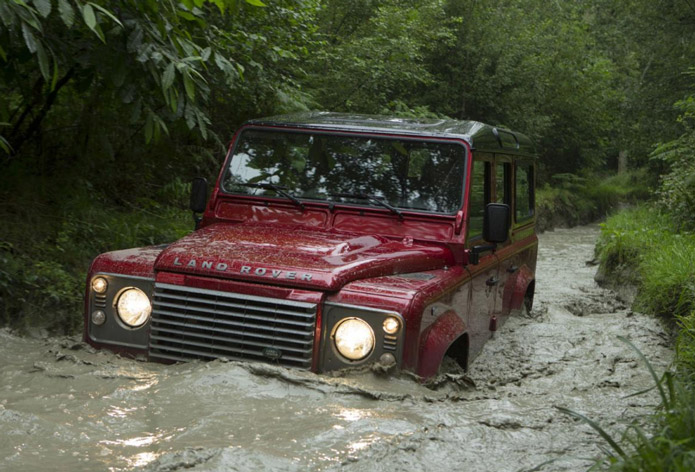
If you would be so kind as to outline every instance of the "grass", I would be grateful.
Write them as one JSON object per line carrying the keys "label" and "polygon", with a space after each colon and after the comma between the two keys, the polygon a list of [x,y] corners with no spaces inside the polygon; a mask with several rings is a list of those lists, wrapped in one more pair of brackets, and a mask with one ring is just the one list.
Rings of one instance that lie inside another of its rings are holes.
{"label": "grass", "polygon": [[[596,467],[625,471],[695,471],[695,234],[678,230],[674,225],[672,215],[647,205],[623,211],[609,218],[601,227],[601,233],[596,249],[596,254],[607,277],[625,284],[625,275],[629,274],[627,282],[636,284],[639,289],[634,308],[667,318],[678,326],[674,371],[658,377],[644,356],[638,351],[651,373],[661,397],[661,404],[653,418],[648,432],[635,425],[631,425],[620,440],[609,439],[599,425],[586,421],[603,437],[612,452],[597,463]],[[589,420],[574,412],[563,411],[584,421]]]}
{"label": "grass", "polygon": [[625,282],[625,274],[629,274],[627,281],[638,285],[638,295],[636,301],[636,308],[646,312],[676,319],[690,314],[695,311],[695,234],[683,232],[678,233],[673,226],[669,215],[649,206],[644,206],[623,211],[611,217],[601,225],[601,233],[596,249],[596,253],[603,270],[610,274],[621,283]]}

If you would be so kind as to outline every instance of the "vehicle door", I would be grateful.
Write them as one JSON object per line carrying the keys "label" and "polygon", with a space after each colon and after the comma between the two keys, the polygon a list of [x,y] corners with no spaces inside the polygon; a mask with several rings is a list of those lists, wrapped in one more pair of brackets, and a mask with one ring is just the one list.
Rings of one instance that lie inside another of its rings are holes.
{"label": "vehicle door", "polygon": [[514,253],[507,268],[513,283],[509,283],[506,289],[505,300],[510,301],[514,283],[514,276],[520,269],[525,267],[535,274],[537,246],[537,238],[535,232],[535,167],[532,159],[519,158],[514,162],[513,193],[511,243],[514,248]]}
{"label": "vehicle door", "polygon": [[[477,353],[491,334],[490,329],[490,321],[493,314],[497,292],[498,268],[498,258],[491,250],[481,254],[478,265],[469,264],[467,268],[471,275],[471,300],[468,318],[470,353]],[[494,158],[493,154],[475,153],[471,178],[467,214],[468,221],[467,248],[487,244],[483,237],[483,218],[485,206],[492,201],[493,193],[492,179],[493,175]]]}
{"label": "vehicle door", "polygon": [[[511,276],[518,268],[516,264],[515,249],[510,238],[505,242],[497,244],[496,254],[498,258],[498,269],[495,284],[495,299],[492,313],[497,319],[499,325],[503,324],[510,312],[509,300],[505,300],[505,289]],[[493,177],[493,202],[507,204],[510,208],[510,218],[512,205],[512,174],[513,166],[512,155],[496,154],[492,171]]]}

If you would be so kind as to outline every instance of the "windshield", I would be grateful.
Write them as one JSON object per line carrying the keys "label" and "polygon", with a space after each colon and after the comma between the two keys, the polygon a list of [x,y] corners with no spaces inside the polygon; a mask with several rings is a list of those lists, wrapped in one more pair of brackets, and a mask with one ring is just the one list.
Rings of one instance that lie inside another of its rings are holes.
{"label": "windshield", "polygon": [[403,209],[452,214],[461,208],[465,158],[465,147],[457,143],[381,138],[370,136],[353,136],[281,131],[247,130],[239,136],[223,180],[223,188],[226,192],[260,196],[281,196],[279,192],[287,193],[300,200],[316,200],[353,203],[384,207],[383,203]]}

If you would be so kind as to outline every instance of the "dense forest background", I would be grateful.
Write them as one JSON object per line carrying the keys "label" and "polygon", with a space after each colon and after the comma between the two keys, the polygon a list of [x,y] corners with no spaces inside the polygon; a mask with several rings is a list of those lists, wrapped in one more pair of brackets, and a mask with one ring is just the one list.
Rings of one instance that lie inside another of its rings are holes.
{"label": "dense forest background", "polygon": [[0,0],[0,271],[0,321],[16,325],[39,324],[70,331],[79,328],[84,276],[90,259],[101,251],[171,240],[192,229],[189,213],[185,211],[190,178],[201,175],[214,180],[234,129],[249,118],[307,109],[473,119],[521,131],[535,138],[540,158],[539,182],[549,194],[561,187],[576,201],[577,191],[610,200],[611,193],[595,195],[602,186],[596,179],[629,168],[612,187],[651,186],[683,226],[692,225],[694,173],[692,165],[695,67],[695,4],[690,0],[577,0],[571,1],[509,0],[486,2],[475,0],[189,0]]}

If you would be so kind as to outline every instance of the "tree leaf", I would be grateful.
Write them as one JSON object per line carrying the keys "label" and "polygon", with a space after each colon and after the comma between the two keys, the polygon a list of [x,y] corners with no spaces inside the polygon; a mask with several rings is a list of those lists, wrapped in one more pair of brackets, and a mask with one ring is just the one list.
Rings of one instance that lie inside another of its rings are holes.
{"label": "tree leaf", "polygon": [[89,2],[89,6],[90,5],[97,9],[107,16],[113,21],[119,25],[119,26],[123,27],[123,24],[108,10],[101,6],[97,4]]}
{"label": "tree leaf", "polygon": [[217,6],[221,13],[222,14],[224,15],[225,11],[225,5],[224,0],[209,0]]}
{"label": "tree leaf", "polygon": [[152,113],[151,112],[147,114],[144,132],[145,130],[145,141],[148,145],[152,139],[154,131],[154,122],[152,117]]}
{"label": "tree leaf", "polygon": [[196,109],[195,112],[197,120],[198,125],[203,139],[207,139],[207,135],[206,118],[205,116],[200,110]]}
{"label": "tree leaf", "polygon": [[178,12],[177,10],[177,15],[182,18],[189,21],[196,21],[197,19],[194,15],[188,12],[179,10]]}
{"label": "tree leaf", "polygon": [[8,141],[2,136],[0,134],[0,148],[1,148],[8,154],[12,153],[12,148]]}
{"label": "tree leaf", "polygon": [[195,98],[195,85],[192,79],[188,73],[189,72],[185,72],[183,75],[184,83],[184,87],[186,91],[187,96],[192,100]]}
{"label": "tree leaf", "polygon": [[36,10],[43,18],[47,18],[51,11],[51,0],[33,0],[33,4]]}
{"label": "tree leaf", "polygon": [[95,13],[93,8],[91,4],[85,4],[82,8],[83,17],[86,25],[92,30],[94,31],[97,24]]}
{"label": "tree leaf", "polygon": [[73,26],[75,17],[74,10],[73,8],[67,0],[59,0],[58,7],[60,16],[65,25],[69,28]]}
{"label": "tree leaf", "polygon": [[174,81],[175,77],[175,66],[174,62],[170,62],[164,71],[162,78],[162,88],[165,93],[169,88],[170,88]]}
{"label": "tree leaf", "polygon": [[211,48],[209,47],[205,47],[200,53],[201,60],[206,62],[208,61],[211,54]]}
{"label": "tree leaf", "polygon": [[260,7],[266,7],[266,5],[262,2],[259,0],[245,0],[246,2],[247,3],[253,6]]}
{"label": "tree leaf", "polygon": [[26,23],[22,23],[22,33],[27,47],[32,54],[36,52],[37,48],[37,39],[31,31]]}
{"label": "tree leaf", "polygon": [[175,88],[171,89],[170,89],[168,93],[169,97],[169,101],[170,107],[173,113],[176,113],[178,108],[178,90]]}
{"label": "tree leaf", "polygon": [[51,76],[50,71],[50,66],[47,54],[42,44],[40,42],[36,44],[38,61],[41,74],[46,81],[50,80]]}
{"label": "tree leaf", "polygon": [[0,47],[0,57],[6,62],[7,62],[7,58],[6,53],[2,47],[1,45]]}

